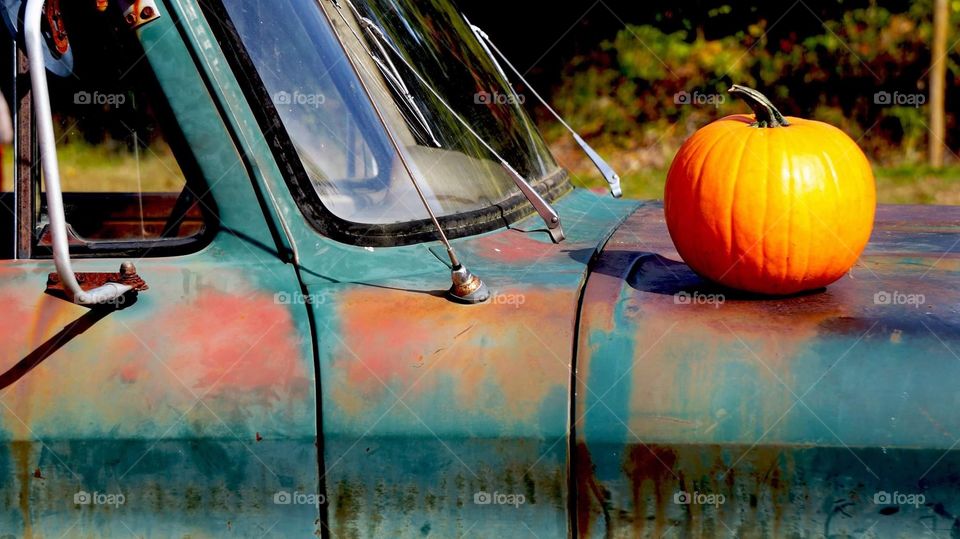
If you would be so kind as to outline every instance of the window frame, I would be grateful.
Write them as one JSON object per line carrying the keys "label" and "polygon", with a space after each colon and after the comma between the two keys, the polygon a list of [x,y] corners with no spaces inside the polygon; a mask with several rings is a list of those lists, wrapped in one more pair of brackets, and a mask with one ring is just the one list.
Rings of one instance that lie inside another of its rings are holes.
{"label": "window frame", "polygon": [[[88,241],[80,245],[71,242],[70,251],[73,258],[155,258],[186,255],[200,251],[210,244],[218,232],[220,220],[213,194],[169,104],[164,93],[146,62],[139,62],[130,71],[147,72],[147,87],[144,91],[149,94],[165,141],[170,147],[185,180],[184,191],[190,191],[199,207],[204,223],[200,233],[186,237]],[[38,221],[41,206],[41,173],[39,149],[36,133],[28,60],[21,32],[15,39],[15,53],[14,94],[17,101],[10,106],[14,117],[14,182],[15,259],[53,259],[52,247],[40,244],[42,228]]]}

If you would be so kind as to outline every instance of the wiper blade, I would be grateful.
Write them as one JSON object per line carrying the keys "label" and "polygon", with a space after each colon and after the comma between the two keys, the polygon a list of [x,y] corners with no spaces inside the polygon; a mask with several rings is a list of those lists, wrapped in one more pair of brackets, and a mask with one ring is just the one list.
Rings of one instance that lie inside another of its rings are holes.
{"label": "wiper blade", "polygon": [[367,18],[359,17],[359,22],[380,52],[381,58],[369,51],[371,57],[395,92],[401,95],[406,105],[417,121],[418,125],[426,134],[434,146],[440,149],[441,145],[434,134],[426,118],[413,95],[409,90],[397,68],[390,58],[389,54],[377,37],[378,29],[375,24]]}
{"label": "wiper blade", "polygon": [[491,51],[495,52],[526,87],[529,92],[534,95],[537,99],[571,134],[576,142],[592,161],[609,185],[612,195],[617,198],[622,197],[622,190],[620,184],[620,178],[614,170],[546,101],[529,83],[516,67],[511,63],[504,53],[497,48],[488,34],[478,27],[467,21],[482,47],[491,59],[497,69],[505,79],[509,80],[500,65],[495,55]]}
{"label": "wiper blade", "polygon": [[535,209],[547,227],[547,231],[555,243],[559,243],[565,239],[559,214],[552,207],[513,166],[512,166],[486,141],[470,125],[431,85],[403,55],[387,37],[383,31],[377,24],[362,16],[350,0],[345,0],[350,7],[357,19],[362,21],[369,34],[375,37],[379,43],[378,47],[387,46],[394,54],[429,92],[433,95],[436,100],[443,105],[464,128],[508,171],[517,187]]}

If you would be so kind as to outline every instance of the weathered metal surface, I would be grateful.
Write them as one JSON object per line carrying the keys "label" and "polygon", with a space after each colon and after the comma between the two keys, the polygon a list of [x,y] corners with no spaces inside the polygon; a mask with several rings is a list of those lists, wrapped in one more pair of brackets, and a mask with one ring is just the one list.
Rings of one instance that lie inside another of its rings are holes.
{"label": "weathered metal surface", "polygon": [[[316,327],[320,392],[322,481],[327,503],[321,506],[322,533],[328,536],[511,536],[525,532],[524,523],[541,536],[562,536],[568,532],[567,487],[570,366],[576,312],[588,262],[612,231],[638,204],[633,201],[612,201],[580,190],[557,203],[569,228],[567,242],[555,246],[545,233],[520,231],[543,227],[534,216],[510,229],[454,242],[462,260],[490,286],[494,297],[487,305],[455,305],[442,296],[449,285],[449,268],[423,245],[368,250],[323,239],[303,218],[237,81],[214,45],[215,40],[194,6],[183,1],[179,14],[211,80],[257,177],[294,244],[305,294],[289,294],[289,302],[311,306]],[[522,506],[473,504],[474,493],[524,494]]]}
{"label": "weathered metal surface", "polygon": [[[952,253],[960,238],[960,208],[881,207],[871,244],[850,274],[824,290],[787,298],[762,298],[735,293],[704,282],[682,263],[670,243],[659,205],[648,205],[631,217],[606,246],[586,286],[580,332],[575,413],[578,528],[586,536],[658,537],[671,531],[681,536],[779,537],[786,536],[916,536],[957,527],[960,458],[952,450],[960,438],[960,396],[954,387],[960,373],[960,289],[960,256]],[[723,503],[711,505],[674,503],[683,492],[724,497]],[[920,504],[893,503],[908,495],[925,496]]]}
{"label": "weathered metal surface", "polygon": [[[29,536],[62,536],[71,525],[79,536],[112,536],[124,533],[121,522],[137,533],[157,535],[159,514],[171,515],[185,533],[213,536],[227,530],[227,520],[241,534],[266,533],[271,523],[282,518],[291,524],[274,530],[279,536],[292,530],[312,530],[317,516],[316,507],[273,505],[273,494],[285,490],[316,493],[315,403],[309,329],[299,307],[278,304],[267,282],[250,281],[247,272],[193,260],[189,265],[171,266],[141,261],[142,271],[150,276],[152,289],[121,311],[91,311],[42,294],[46,268],[4,267],[0,270],[0,298],[6,306],[0,317],[5,330],[0,358],[0,433],[11,455],[2,471],[13,480],[0,485],[4,528]],[[122,507],[76,506],[72,496],[80,491],[124,494]],[[31,474],[39,467],[42,479]]]}
{"label": "weathered metal surface", "polygon": [[[873,244],[851,275],[823,292],[773,300],[739,296],[708,287],[675,258],[657,206],[646,205],[620,229],[595,265],[589,264],[611,231],[638,205],[577,191],[557,202],[569,240],[554,246],[534,217],[505,230],[455,241],[460,256],[493,290],[491,302],[467,307],[444,299],[450,270],[423,245],[371,250],[336,243],[319,235],[305,222],[243,93],[193,0],[174,0],[163,18],[136,31],[218,204],[221,230],[206,248],[190,256],[137,262],[152,290],[124,311],[89,311],[42,294],[49,262],[0,263],[3,339],[0,366],[0,531],[18,536],[370,536],[564,536],[574,530],[588,536],[780,536],[906,535],[960,528],[954,501],[960,462],[952,450],[960,430],[952,381],[958,373],[958,292],[949,287],[959,270],[956,209],[882,209]],[[870,503],[880,492],[927,496],[922,505]],[[684,489],[693,495],[724,495],[723,504],[673,504],[673,496]],[[73,503],[80,493],[126,496],[122,505]],[[115,271],[118,261],[83,261],[83,270]],[[579,330],[576,315],[589,267],[590,275]],[[898,302],[910,295],[926,294],[922,306]]]}
{"label": "weathered metal surface", "polygon": [[[529,533],[524,526],[543,538],[568,534],[568,486],[569,402],[574,333],[580,292],[590,258],[621,219],[637,206],[635,202],[608,201],[580,190],[557,202],[567,221],[568,242],[555,246],[546,233],[507,230],[455,242],[461,258],[483,277],[494,295],[487,303],[466,306],[445,298],[449,269],[422,247],[368,251],[346,249],[303,259],[317,321],[322,385],[323,434],[331,535],[368,537],[417,535],[501,537]],[[320,278],[327,271],[340,272],[346,264],[355,270],[350,283]],[[483,503],[483,493],[500,496],[523,496],[523,503]],[[393,259],[393,277],[362,277],[379,271]],[[408,250],[418,255],[405,261]]]}
{"label": "weathered metal surface", "polygon": [[[202,250],[188,256],[137,260],[138,271],[151,287],[123,310],[88,310],[43,293],[52,264],[49,260],[0,261],[0,386],[0,533],[21,537],[109,537],[131,535],[149,537],[305,537],[320,532],[316,389],[312,335],[306,307],[281,300],[300,290],[295,268],[285,263],[264,216],[240,152],[172,18],[167,16],[137,30],[147,52],[145,62],[153,68],[218,207],[217,235]],[[77,260],[78,272],[116,272],[121,259]],[[85,492],[90,503],[74,499]]]}

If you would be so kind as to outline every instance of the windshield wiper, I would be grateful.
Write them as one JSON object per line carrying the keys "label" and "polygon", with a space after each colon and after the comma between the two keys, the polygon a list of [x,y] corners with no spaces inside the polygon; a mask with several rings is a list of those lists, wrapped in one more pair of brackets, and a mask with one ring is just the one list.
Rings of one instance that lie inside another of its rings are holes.
{"label": "windshield wiper", "polygon": [[[563,119],[529,83],[515,66],[509,60],[503,52],[498,49],[489,36],[479,27],[471,23],[463,16],[480,42],[481,46],[490,58],[496,68],[509,84],[509,79],[501,67],[496,57],[491,51],[495,52],[520,80],[531,94],[570,132],[576,142],[591,160],[609,184],[612,195],[617,198],[622,196],[619,176],[607,162]],[[510,86],[514,98],[518,97],[512,86]]]}
{"label": "windshield wiper", "polygon": [[435,136],[425,116],[417,103],[415,98],[406,85],[399,71],[390,58],[389,54],[376,35],[379,30],[373,22],[366,18],[360,17],[359,22],[380,52],[381,58],[369,51],[371,57],[395,92],[402,96],[403,101],[418,123],[418,127],[424,131],[434,146],[440,149],[441,145]]}
{"label": "windshield wiper", "polygon": [[[402,76],[397,68],[391,60],[389,54],[376,37],[376,25],[366,18],[358,17],[361,26],[379,51],[382,58],[365,46],[364,42],[347,21],[343,21],[347,28],[370,57],[394,92],[400,96],[412,118],[405,114],[404,116],[417,138],[432,144],[437,148],[441,147],[418,103],[404,81]],[[337,0],[331,0],[340,13],[341,6]]]}
{"label": "windshield wiper", "polygon": [[[378,43],[378,47],[382,50],[389,49],[444,108],[448,110],[457,121],[508,171],[517,187],[535,209],[547,227],[547,231],[553,242],[558,243],[565,239],[559,214],[552,207],[530,184],[516,169],[512,166],[485,140],[473,128],[439,93],[419,72],[387,37],[383,30],[374,22],[362,15],[350,0],[343,0],[350,8],[354,16],[364,27],[368,34]],[[333,2],[339,13],[340,6],[338,1]],[[367,49],[368,53],[373,56],[372,50]],[[359,36],[354,32],[355,37],[359,40]]]}
{"label": "windshield wiper", "polygon": [[[446,294],[454,301],[470,304],[486,302],[491,296],[490,290],[482,280],[470,271],[461,262],[430,204],[418,180],[418,175],[414,170],[401,147],[398,138],[390,128],[378,103],[371,98],[371,104],[377,116],[387,130],[389,139],[395,150],[417,194],[437,232],[440,240],[446,249],[450,264],[452,286]],[[337,0],[332,0],[337,9],[338,15],[366,52],[376,61],[372,51],[365,47],[361,38],[353,29],[342,13]],[[366,94],[373,96],[355,64],[358,81]],[[390,75],[396,78],[402,88],[407,89],[394,66]],[[350,56],[345,41],[338,35],[338,39],[345,55]],[[365,73],[372,76],[369,71],[364,68]],[[416,108],[411,96],[410,103]]]}

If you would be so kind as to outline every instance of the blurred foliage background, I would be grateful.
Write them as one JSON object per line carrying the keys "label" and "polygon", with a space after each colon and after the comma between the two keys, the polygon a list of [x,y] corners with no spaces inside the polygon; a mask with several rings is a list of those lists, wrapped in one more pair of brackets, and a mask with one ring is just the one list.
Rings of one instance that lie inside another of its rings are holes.
{"label": "blurred foliage background", "polygon": [[[725,91],[733,84],[749,85],[767,94],[785,114],[816,119],[838,126],[856,140],[873,162],[881,202],[960,204],[960,117],[960,0],[946,0],[948,23],[946,50],[939,65],[946,68],[943,138],[932,135],[930,93],[934,8],[938,0],[787,0],[782,3],[758,0],[674,0],[670,2],[639,2],[635,0],[582,0],[578,2],[527,0],[507,5],[476,0],[456,0],[472,22],[481,25],[530,81],[621,174],[626,196],[660,199],[667,170],[680,144],[697,129],[727,114],[749,112],[743,102],[731,100]],[[183,180],[169,149],[151,128],[153,114],[148,107],[122,107],[106,121],[75,114],[64,117],[60,126],[64,179],[69,188],[100,189],[104,178],[122,179],[142,176],[172,185]],[[572,171],[576,185],[602,189],[605,184],[565,130],[515,81],[562,165]],[[93,91],[83,81],[116,79],[125,70],[100,60],[118,55],[104,52],[76,60],[84,76],[54,83],[55,110],[71,110],[75,90]],[[98,29],[70,37],[80,49],[110,50],[111,27],[77,3],[64,3],[72,19],[87,17],[78,27]],[[0,43],[0,71],[11,74],[13,56],[10,43]],[[928,165],[931,139],[945,149],[945,166]],[[12,154],[9,147],[2,158],[3,177],[12,178]],[[139,135],[140,155],[135,157],[129,134],[135,129]],[[113,93],[127,92],[119,82],[98,90]],[[11,101],[10,84],[5,79],[2,87]],[[0,183],[0,189],[11,189],[10,181]]]}
{"label": "blurred foliage background", "polygon": [[[956,104],[960,102],[960,0],[948,0],[949,16],[946,64],[946,166],[938,169],[926,165],[929,136],[929,81],[934,0],[907,2],[894,0],[765,2],[758,0],[651,3],[611,0],[565,4],[534,0],[510,8],[510,17],[486,4],[463,0],[460,5],[474,22],[484,27],[521,69],[527,69],[531,84],[550,95],[553,104],[623,175],[626,195],[659,199],[669,163],[681,143],[698,128],[721,116],[749,111],[742,102],[730,99],[725,92],[733,84],[749,85],[769,95],[785,114],[816,119],[838,126],[856,140],[873,162],[883,202],[960,204],[960,161],[955,153],[958,141]],[[560,161],[574,172],[579,184],[596,187],[604,184],[564,131],[547,113],[528,100]]]}

